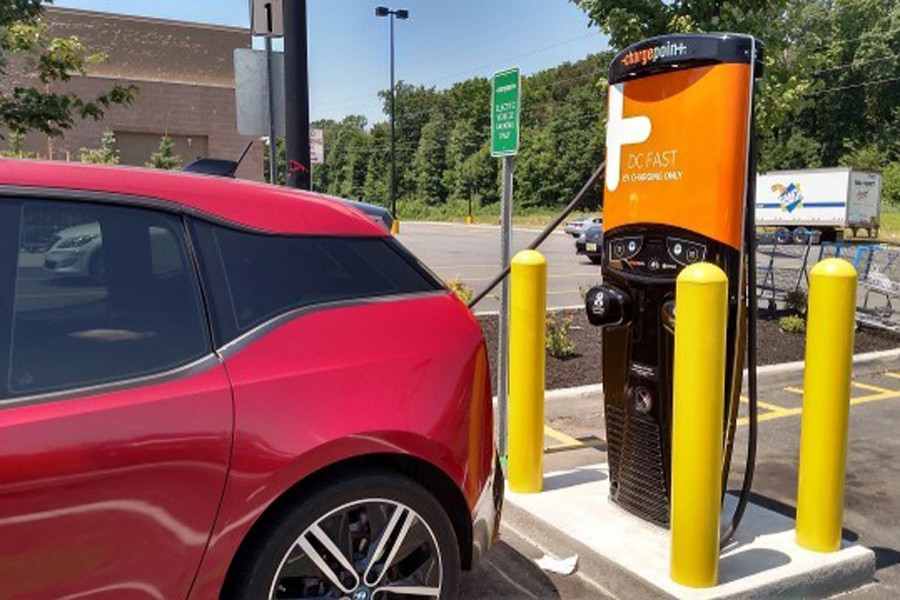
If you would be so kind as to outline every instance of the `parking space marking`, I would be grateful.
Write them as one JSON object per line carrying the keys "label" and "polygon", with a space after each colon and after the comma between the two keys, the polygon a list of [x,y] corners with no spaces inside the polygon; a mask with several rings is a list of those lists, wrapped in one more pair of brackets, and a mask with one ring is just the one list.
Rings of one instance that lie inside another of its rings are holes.
{"label": "parking space marking", "polygon": [[[760,407],[770,411],[776,412],[784,410],[789,410],[789,407],[784,407],[766,402],[765,401],[757,400],[757,405]],[[745,396],[741,396],[740,400],[745,403],[749,403],[749,398]]]}
{"label": "parking space marking", "polygon": [[580,443],[577,439],[563,432],[557,430],[545,424],[544,427],[544,433],[545,435],[565,444],[576,445]]}
{"label": "parking space marking", "polygon": [[581,440],[551,427],[545,424],[544,429],[545,436],[552,438],[562,443],[544,448],[544,453],[554,453],[587,448],[592,448],[605,446],[605,440],[600,439],[593,436],[587,440]]}
{"label": "parking space marking", "polygon": [[[850,406],[885,400],[900,399],[900,390],[893,390],[858,382],[852,382],[852,386],[858,389],[870,391],[875,393],[861,396],[850,398]],[[788,408],[760,402],[759,406],[765,408],[769,411],[758,415],[758,422],[763,422],[771,420],[795,416],[802,414],[802,407]],[[736,421],[739,426],[748,425],[749,417],[741,417]],[[802,389],[793,387],[783,388],[792,393],[804,394]],[[747,401],[743,397],[741,401]]]}
{"label": "parking space marking", "polygon": [[879,394],[891,393],[894,391],[883,388],[867,384],[855,382],[852,382],[852,386],[863,390],[875,392]]}
{"label": "parking space marking", "polygon": [[788,386],[790,387],[785,387],[784,390],[785,391],[800,395],[802,396],[804,392],[802,388],[792,387],[794,386]]}
{"label": "parking space marking", "polygon": [[900,379],[900,373],[889,372],[885,372],[884,375],[891,378]]}

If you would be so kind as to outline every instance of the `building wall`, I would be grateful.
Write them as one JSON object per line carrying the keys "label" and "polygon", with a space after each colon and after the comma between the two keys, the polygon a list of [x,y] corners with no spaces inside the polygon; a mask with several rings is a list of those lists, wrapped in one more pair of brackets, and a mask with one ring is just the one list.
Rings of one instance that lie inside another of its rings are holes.
{"label": "building wall", "polygon": [[[74,76],[69,82],[53,84],[54,91],[72,92],[85,99],[93,98],[117,84],[138,86],[138,95],[131,105],[111,107],[101,121],[81,120],[60,139],[32,133],[26,140],[25,149],[56,160],[79,160],[80,148],[97,148],[105,130],[120,133],[117,144],[123,164],[143,165],[155,150],[162,136],[168,134],[176,142],[176,150],[185,164],[201,156],[237,160],[251,141],[252,145],[237,174],[239,178],[263,180],[264,144],[256,138],[241,135],[237,133],[233,59],[234,48],[250,47],[251,38],[248,30],[64,9],[48,8],[45,16],[53,36],[77,36],[91,52],[103,52],[109,56],[106,62],[91,66],[86,76]],[[29,74],[25,72],[15,79],[28,81]]]}

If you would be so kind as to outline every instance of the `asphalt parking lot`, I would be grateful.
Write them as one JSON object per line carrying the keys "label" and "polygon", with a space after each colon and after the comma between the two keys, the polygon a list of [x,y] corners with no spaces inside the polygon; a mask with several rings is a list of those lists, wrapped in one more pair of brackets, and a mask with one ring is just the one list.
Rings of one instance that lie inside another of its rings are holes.
{"label": "asphalt parking lot", "polygon": [[[403,222],[398,239],[444,280],[459,279],[476,292],[480,291],[500,272],[500,230],[498,226],[442,223]],[[548,260],[547,308],[583,307],[582,293],[600,281],[600,268],[585,257],[575,255],[575,238],[562,232],[561,226],[538,248]],[[808,250],[803,246],[784,246],[776,249],[763,245],[757,255],[760,308],[765,309],[769,304],[768,299],[774,294],[781,300],[785,291],[800,282],[805,290],[808,280],[802,269],[810,269],[819,258],[821,247],[813,244]],[[537,229],[517,229],[513,232],[513,254],[526,246],[541,232]],[[479,312],[498,311],[499,286],[475,308]],[[883,307],[887,301],[883,295],[876,293],[869,298],[869,307]],[[866,296],[864,286],[859,284],[858,302],[861,307]],[[896,313],[892,317],[896,326],[900,328],[900,314]],[[827,256],[834,249],[825,247]],[[845,256],[853,259],[853,251]]]}
{"label": "asphalt parking lot", "polygon": [[[445,280],[459,279],[478,293],[500,272],[500,229],[493,226],[403,222],[398,239],[427,265]],[[575,238],[559,230],[546,239],[540,250],[548,260],[548,282],[547,307],[581,306],[583,302],[578,287],[586,289],[600,281],[599,268],[584,257],[575,255]],[[536,229],[515,229],[513,236],[513,254],[525,247],[541,232]],[[498,311],[497,287],[494,294],[487,296],[477,307],[478,311]]]}

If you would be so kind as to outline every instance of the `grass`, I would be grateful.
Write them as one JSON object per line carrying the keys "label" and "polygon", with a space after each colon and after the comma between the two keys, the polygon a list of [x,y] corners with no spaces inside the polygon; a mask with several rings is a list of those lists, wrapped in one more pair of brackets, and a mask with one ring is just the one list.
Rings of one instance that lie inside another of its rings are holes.
{"label": "grass", "polygon": [[[402,221],[419,221],[423,220],[462,223],[466,222],[467,204],[458,202],[440,206],[431,206],[400,200],[397,205]],[[552,209],[523,209],[515,206],[513,218],[514,225],[519,227],[542,228],[550,224],[558,215],[562,208]],[[881,223],[879,241],[900,246],[900,206],[884,204],[882,210]],[[483,207],[475,207],[474,222],[478,224],[499,225],[499,204],[494,204]],[[565,221],[600,214],[600,209],[591,211],[576,210]],[[861,241],[867,239],[862,236]],[[848,229],[846,236],[850,234]]]}
{"label": "grass", "polygon": [[900,244],[900,206],[884,206],[882,212],[880,234],[880,238],[884,241],[896,244]]}

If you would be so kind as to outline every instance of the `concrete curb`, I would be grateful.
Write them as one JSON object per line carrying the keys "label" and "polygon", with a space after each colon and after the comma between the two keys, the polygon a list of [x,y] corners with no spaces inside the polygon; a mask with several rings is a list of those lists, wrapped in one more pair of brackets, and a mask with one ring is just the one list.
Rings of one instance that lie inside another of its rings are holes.
{"label": "concrete curb", "polygon": [[[757,369],[757,376],[761,381],[764,377],[766,385],[782,385],[796,381],[796,374],[804,372],[805,364],[802,360],[794,362],[763,366]],[[853,369],[864,368],[868,369],[877,366],[886,365],[894,361],[900,360],[900,347],[891,350],[881,351],[853,355]],[[743,385],[747,385],[748,372],[745,368],[743,376]]]}
{"label": "concrete curb", "polygon": [[[764,385],[785,385],[796,382],[796,375],[804,371],[804,361],[798,361],[764,366],[757,369],[757,377]],[[900,360],[900,347],[896,349],[859,354],[853,356],[853,367],[868,370],[890,365],[892,362]],[[578,399],[589,396],[595,396],[603,393],[603,383],[575,387],[546,390],[545,395],[545,400],[554,401]],[[745,368],[743,378],[743,385],[747,385],[747,371]]]}

